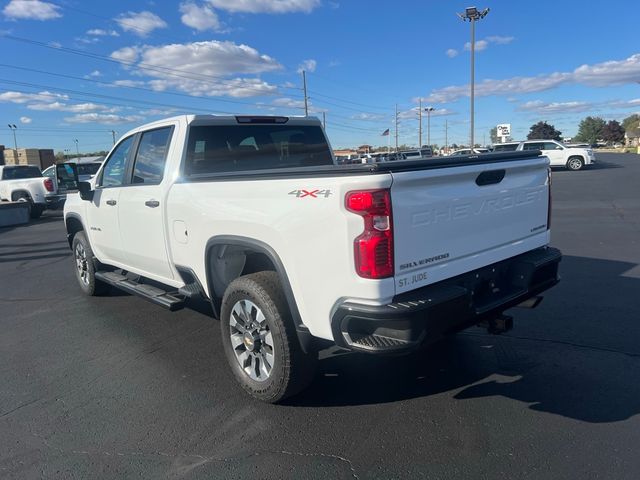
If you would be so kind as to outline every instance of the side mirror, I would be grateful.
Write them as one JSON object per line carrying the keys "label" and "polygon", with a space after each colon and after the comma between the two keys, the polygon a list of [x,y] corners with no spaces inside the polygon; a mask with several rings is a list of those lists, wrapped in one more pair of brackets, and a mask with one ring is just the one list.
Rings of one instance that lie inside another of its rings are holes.
{"label": "side mirror", "polygon": [[81,199],[87,201],[92,201],[94,196],[94,190],[93,190],[90,182],[81,181],[77,183],[79,194]]}
{"label": "side mirror", "polygon": [[58,193],[64,193],[78,190],[78,180],[77,165],[72,163],[65,163],[61,164],[57,164],[55,168],[55,176]]}

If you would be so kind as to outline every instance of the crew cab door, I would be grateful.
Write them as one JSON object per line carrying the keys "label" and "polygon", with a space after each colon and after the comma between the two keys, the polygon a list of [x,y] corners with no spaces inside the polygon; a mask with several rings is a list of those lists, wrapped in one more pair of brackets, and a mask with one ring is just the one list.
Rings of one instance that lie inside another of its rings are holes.
{"label": "crew cab door", "polygon": [[87,205],[88,232],[91,245],[97,257],[104,263],[124,264],[126,259],[122,250],[118,216],[120,196],[125,180],[125,174],[135,136],[131,136],[122,140],[107,159],[100,175],[96,182],[93,200]]}
{"label": "crew cab door", "polygon": [[131,268],[156,279],[172,279],[173,275],[169,260],[166,242],[164,217],[166,195],[165,197],[163,184],[165,164],[173,130],[172,125],[140,133],[135,155],[132,155],[132,164],[128,174],[128,186],[121,191],[119,202],[120,206],[119,215],[120,234],[123,247],[126,253],[127,263]]}

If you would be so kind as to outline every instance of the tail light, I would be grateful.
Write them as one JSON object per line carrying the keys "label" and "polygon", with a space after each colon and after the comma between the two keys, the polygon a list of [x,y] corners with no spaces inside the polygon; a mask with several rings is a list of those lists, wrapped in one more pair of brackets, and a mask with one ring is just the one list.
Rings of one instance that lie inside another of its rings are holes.
{"label": "tail light", "polygon": [[550,230],[551,226],[552,203],[552,172],[550,166],[548,169],[548,203],[547,226],[547,230]]}
{"label": "tail light", "polygon": [[54,184],[52,179],[50,178],[45,178],[43,183],[45,188],[48,192],[53,192],[54,190]]}
{"label": "tail light", "polygon": [[377,190],[351,191],[346,194],[346,209],[363,217],[364,223],[364,231],[354,240],[354,252],[356,271],[360,277],[372,279],[380,279],[392,276],[394,271],[393,246],[393,233],[391,203],[390,191],[387,189]]}

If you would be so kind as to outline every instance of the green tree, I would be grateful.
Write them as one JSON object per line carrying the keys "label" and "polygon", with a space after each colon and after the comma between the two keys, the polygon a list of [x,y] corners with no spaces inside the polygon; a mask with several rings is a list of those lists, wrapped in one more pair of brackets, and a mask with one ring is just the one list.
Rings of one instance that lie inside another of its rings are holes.
{"label": "green tree", "polygon": [[490,139],[492,144],[498,143],[499,139],[498,138],[497,131],[497,127],[494,127],[490,129]]}
{"label": "green tree", "polygon": [[556,130],[554,126],[544,121],[540,121],[530,127],[530,131],[527,137],[528,140],[535,139],[551,139],[560,141],[561,139],[562,131]]}
{"label": "green tree", "polygon": [[640,114],[633,114],[628,117],[625,118],[622,122],[622,126],[625,131],[627,131],[632,128],[640,128]]}
{"label": "green tree", "polygon": [[619,122],[615,120],[610,120],[604,127],[601,132],[602,138],[605,142],[612,142],[610,143],[620,142],[624,139],[625,131],[623,127]]}
{"label": "green tree", "polygon": [[576,134],[575,140],[582,142],[586,142],[590,144],[595,144],[597,140],[602,138],[602,134],[606,123],[602,118],[588,116],[580,122],[577,136]]}

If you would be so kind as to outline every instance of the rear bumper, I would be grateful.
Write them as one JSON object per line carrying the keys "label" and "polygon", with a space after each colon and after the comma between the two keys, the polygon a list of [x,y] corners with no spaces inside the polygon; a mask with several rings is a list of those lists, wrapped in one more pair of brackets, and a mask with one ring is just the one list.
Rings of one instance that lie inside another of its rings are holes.
{"label": "rear bumper", "polygon": [[57,194],[52,194],[48,195],[45,195],[45,204],[47,209],[55,210],[61,208],[64,204],[66,200],[66,195],[62,194],[63,195]]}
{"label": "rear bumper", "polygon": [[557,284],[559,280],[558,266],[562,256],[560,251],[554,248],[544,247],[526,253],[438,283],[396,296],[389,305],[372,306],[348,302],[339,304],[332,318],[332,329],[335,343],[344,348],[372,353],[398,353],[411,350],[424,343],[431,343],[446,335],[500,315],[503,311],[517,305]]}

